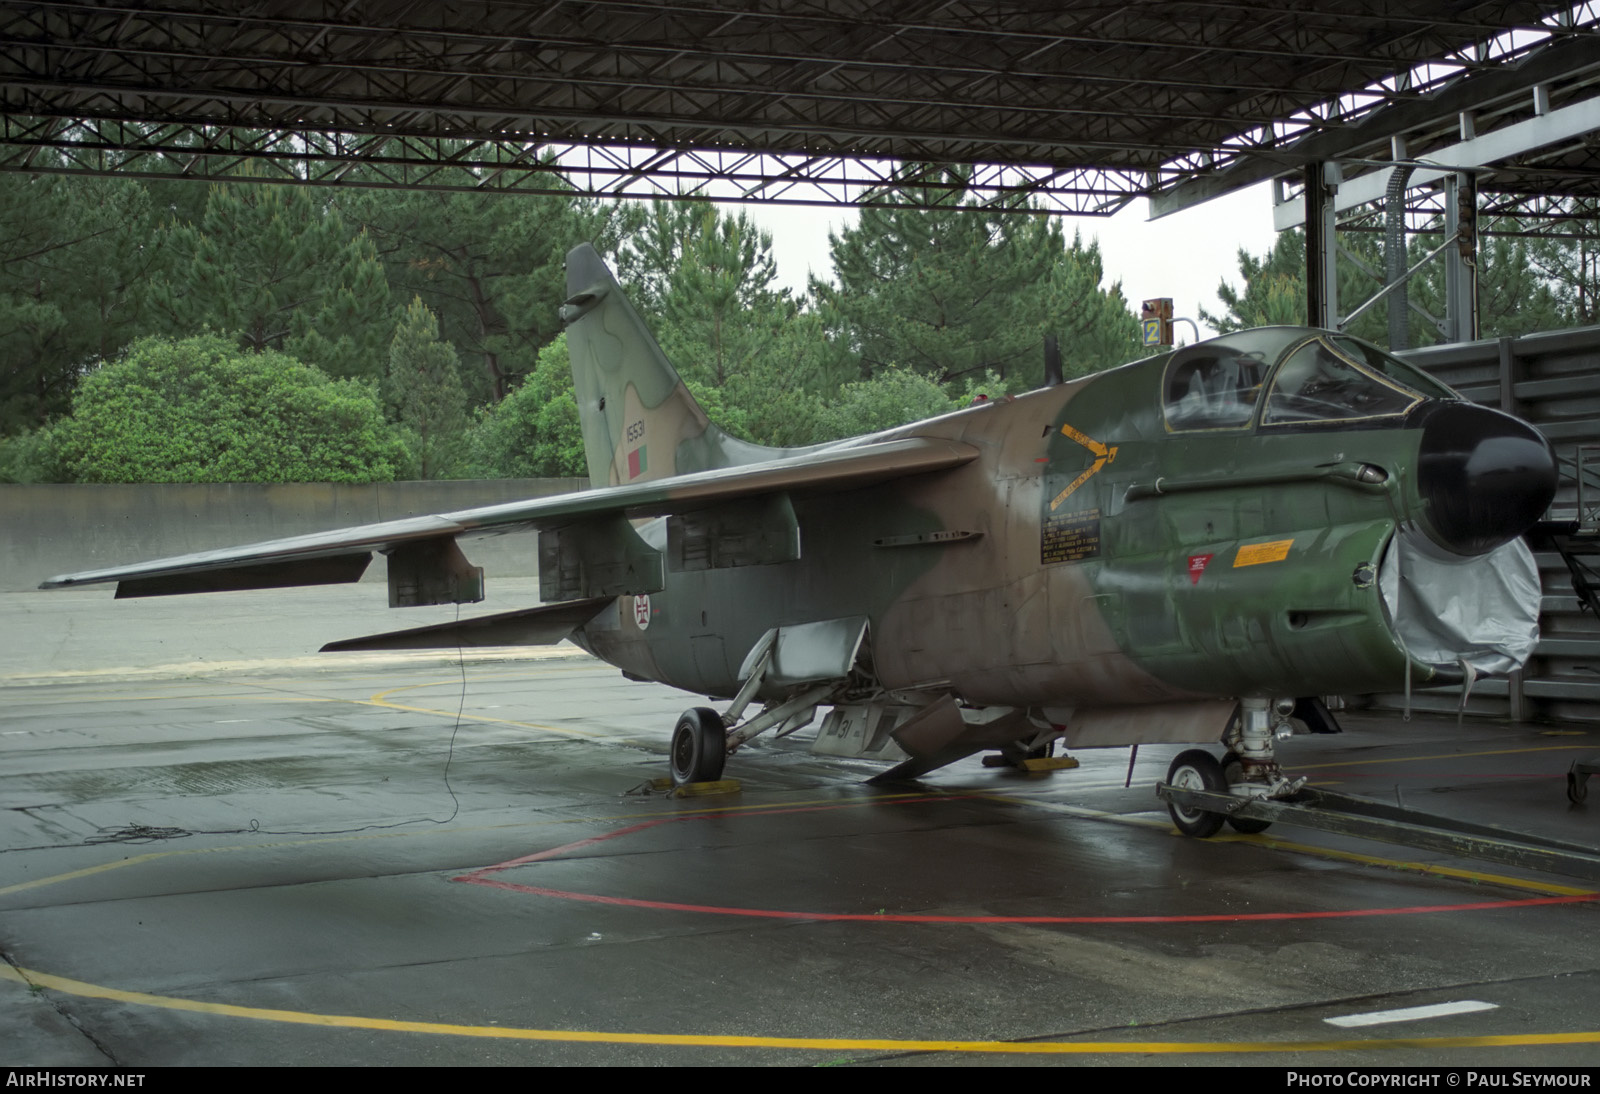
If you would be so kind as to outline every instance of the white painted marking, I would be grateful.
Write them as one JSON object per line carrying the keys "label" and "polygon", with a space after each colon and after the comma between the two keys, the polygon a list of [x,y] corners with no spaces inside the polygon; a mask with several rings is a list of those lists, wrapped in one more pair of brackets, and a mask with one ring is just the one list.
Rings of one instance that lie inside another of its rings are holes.
{"label": "white painted marking", "polygon": [[1325,1019],[1325,1023],[1344,1028],[1364,1027],[1388,1023],[1412,1021],[1443,1016],[1477,1012],[1497,1009],[1498,1005],[1481,1001],[1467,1000],[1455,1002],[1351,1015]]}

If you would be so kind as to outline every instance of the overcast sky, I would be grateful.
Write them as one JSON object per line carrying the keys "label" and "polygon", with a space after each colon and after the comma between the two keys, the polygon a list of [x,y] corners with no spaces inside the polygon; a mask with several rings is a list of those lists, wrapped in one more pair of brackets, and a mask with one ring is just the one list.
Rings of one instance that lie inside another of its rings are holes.
{"label": "overcast sky", "polygon": [[[1068,217],[1063,228],[1100,241],[1107,282],[1121,281],[1123,293],[1136,312],[1143,299],[1165,296],[1174,298],[1176,315],[1197,319],[1201,304],[1214,313],[1222,310],[1215,291],[1221,279],[1239,285],[1237,253],[1241,247],[1258,256],[1272,248],[1273,236],[1269,186],[1264,184],[1156,221],[1148,221],[1147,202],[1140,198],[1113,218]],[[856,219],[855,209],[748,205],[742,206],[774,239],[774,252],[782,283],[802,291],[810,273],[832,277],[827,234]],[[1177,331],[1182,341],[1191,340],[1185,324]],[[1201,337],[1215,333],[1202,325]]]}

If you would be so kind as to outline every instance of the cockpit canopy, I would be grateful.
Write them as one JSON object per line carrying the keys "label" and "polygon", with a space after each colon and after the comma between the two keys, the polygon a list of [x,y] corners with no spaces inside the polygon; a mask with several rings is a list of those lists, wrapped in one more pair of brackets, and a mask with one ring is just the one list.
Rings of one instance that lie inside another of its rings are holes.
{"label": "cockpit canopy", "polygon": [[1170,356],[1165,373],[1164,410],[1166,429],[1175,432],[1246,429],[1258,421],[1263,428],[1338,423],[1402,416],[1426,398],[1458,399],[1455,393],[1420,370],[1370,344],[1339,333],[1298,328],[1263,328],[1226,336],[1183,349]]}

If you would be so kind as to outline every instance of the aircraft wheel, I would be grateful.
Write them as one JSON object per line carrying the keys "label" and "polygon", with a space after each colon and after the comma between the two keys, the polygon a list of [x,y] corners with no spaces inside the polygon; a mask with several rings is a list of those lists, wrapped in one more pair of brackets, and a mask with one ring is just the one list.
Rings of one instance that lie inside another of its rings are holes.
{"label": "aircraft wheel", "polygon": [[[1169,785],[1182,789],[1227,793],[1227,784],[1222,767],[1210,753],[1200,749],[1192,749],[1181,753],[1174,759],[1169,769],[1166,780]],[[1172,802],[1168,802],[1169,813],[1177,829],[1185,835],[1196,838],[1208,838],[1219,831],[1224,821],[1223,815],[1200,810],[1185,810]]]}
{"label": "aircraft wheel", "polygon": [[719,780],[723,772],[726,758],[726,733],[721,717],[710,708],[693,708],[684,712],[675,726],[670,746],[670,764],[673,783],[677,786]]}
{"label": "aircraft wheel", "polygon": [[[1242,834],[1258,834],[1270,827],[1272,822],[1257,819],[1229,816],[1226,821],[1234,830]],[[1236,754],[1229,750],[1222,758],[1221,765],[1227,784],[1231,787],[1242,780],[1242,766]]]}

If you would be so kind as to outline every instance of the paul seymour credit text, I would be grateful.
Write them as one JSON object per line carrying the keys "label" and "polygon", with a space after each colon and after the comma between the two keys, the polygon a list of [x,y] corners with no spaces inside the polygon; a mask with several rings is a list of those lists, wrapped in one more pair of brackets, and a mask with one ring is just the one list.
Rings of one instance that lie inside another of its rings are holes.
{"label": "paul seymour credit text", "polygon": [[1361,1070],[1316,1072],[1290,1071],[1286,1073],[1286,1085],[1290,1087],[1411,1088],[1591,1088],[1592,1075],[1584,1072],[1527,1070],[1495,1070],[1447,1069],[1446,1070],[1409,1072],[1376,1070],[1370,1071]]}

